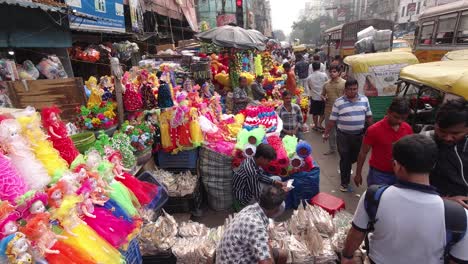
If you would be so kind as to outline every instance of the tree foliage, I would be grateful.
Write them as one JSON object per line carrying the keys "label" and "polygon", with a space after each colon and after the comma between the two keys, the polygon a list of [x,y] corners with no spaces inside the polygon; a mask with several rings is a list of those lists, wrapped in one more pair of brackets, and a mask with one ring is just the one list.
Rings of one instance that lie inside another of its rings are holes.
{"label": "tree foliage", "polygon": [[293,30],[291,34],[291,40],[296,38],[300,39],[301,43],[315,43],[320,42],[321,32],[320,24],[322,20],[329,28],[332,23],[332,18],[328,16],[322,16],[318,18],[314,19],[307,18],[306,16],[302,16],[299,20],[294,22],[292,28]]}
{"label": "tree foliage", "polygon": [[284,41],[286,40],[286,36],[285,33],[281,30],[274,30],[272,33],[274,38],[278,40],[279,41]]}

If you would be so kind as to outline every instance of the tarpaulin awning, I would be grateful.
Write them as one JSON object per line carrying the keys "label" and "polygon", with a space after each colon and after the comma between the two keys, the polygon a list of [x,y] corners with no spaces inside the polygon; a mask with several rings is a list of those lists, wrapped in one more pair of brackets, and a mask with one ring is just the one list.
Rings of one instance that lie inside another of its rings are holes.
{"label": "tarpaulin awning", "polygon": [[67,8],[64,4],[58,3],[55,4],[57,5],[49,5],[35,2],[18,0],[0,0],[0,4],[3,4],[14,5],[29,8],[37,8],[41,9],[45,11],[60,12],[65,13],[67,12]]}
{"label": "tarpaulin awning", "polygon": [[6,1],[12,0],[1,0],[2,2],[0,10],[0,47],[23,48],[63,48],[72,46],[72,40],[67,18],[67,14],[55,13],[49,14],[43,11],[52,11],[59,10],[54,7],[35,3],[32,3],[31,8],[24,8],[29,6],[23,3],[19,4],[20,1],[13,1],[16,3],[5,5]]}
{"label": "tarpaulin awning", "polygon": [[149,11],[155,12],[161,15],[169,17],[174,19],[181,20],[185,17],[193,31],[198,31],[198,23],[197,23],[195,7],[194,0],[144,0],[144,5],[146,10]]}

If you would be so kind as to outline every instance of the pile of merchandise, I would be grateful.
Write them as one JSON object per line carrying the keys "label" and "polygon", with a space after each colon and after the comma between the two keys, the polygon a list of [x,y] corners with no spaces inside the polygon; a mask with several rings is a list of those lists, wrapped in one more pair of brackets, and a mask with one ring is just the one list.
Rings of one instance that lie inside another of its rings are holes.
{"label": "pile of merchandise", "polygon": [[[352,215],[343,210],[336,213],[333,219],[323,208],[309,205],[299,207],[287,222],[271,222],[268,230],[272,248],[286,249],[289,253],[287,263],[317,263],[321,264],[336,263],[338,259],[337,253],[341,252],[347,233],[351,227]],[[169,214],[165,212],[155,221],[150,219],[144,223],[139,238],[142,255],[156,255],[172,253],[177,257],[177,263],[189,264],[194,263],[212,263],[207,261],[212,259],[218,244],[222,238],[225,230],[236,215],[231,215],[226,219],[224,224],[216,228],[208,228],[202,224],[190,221],[179,223]]]}
{"label": "pile of merchandise", "polygon": [[270,237],[272,240],[272,246],[276,248],[282,248],[288,250],[289,254],[288,259],[288,263],[317,263],[321,264],[328,263],[336,263],[338,260],[336,253],[341,252],[348,231],[351,226],[352,215],[344,211],[337,213],[333,219],[326,211],[319,207],[307,204],[305,208],[301,205],[298,210],[294,211],[293,216],[287,222],[275,223],[270,225]]}
{"label": "pile of merchandise", "polygon": [[88,150],[85,155],[80,154],[67,134],[66,126],[60,119],[60,110],[54,107],[41,109],[41,117],[32,107],[16,113],[12,116],[2,116],[0,124],[0,162],[1,166],[0,211],[1,247],[0,262],[19,263],[43,262],[54,263],[124,263],[129,245],[138,234],[142,223],[139,210],[143,208],[155,208],[159,205],[158,195],[162,187],[152,183],[141,181],[128,172],[122,162],[122,154],[118,149],[126,146],[112,147],[113,143],[119,145],[118,141],[109,141],[108,146],[101,143],[106,140],[101,137],[96,146]]}
{"label": "pile of merchandise", "polygon": [[165,186],[167,190],[170,197],[183,197],[190,194],[194,193],[197,186],[198,179],[198,175],[194,175],[189,171],[183,172],[176,174],[166,171],[161,169],[161,170],[156,169],[153,174],[158,181]]}
{"label": "pile of merchandise", "polygon": [[59,58],[55,55],[47,55],[49,56],[42,58],[36,66],[31,60],[26,60],[21,64],[16,64],[13,60],[7,59],[0,59],[0,81],[30,80],[45,79],[58,79],[69,78]]}

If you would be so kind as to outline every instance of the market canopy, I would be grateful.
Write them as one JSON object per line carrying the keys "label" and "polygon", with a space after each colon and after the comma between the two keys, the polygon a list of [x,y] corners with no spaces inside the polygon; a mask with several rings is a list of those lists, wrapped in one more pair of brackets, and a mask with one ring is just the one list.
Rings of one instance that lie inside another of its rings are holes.
{"label": "market canopy", "polygon": [[225,25],[226,26],[219,27],[197,34],[196,37],[201,40],[211,42],[219,46],[228,48],[249,49],[254,49],[265,50],[265,45],[263,40],[262,42],[262,36],[264,37],[260,32],[256,33],[254,31],[250,31],[240,27],[235,26]]}

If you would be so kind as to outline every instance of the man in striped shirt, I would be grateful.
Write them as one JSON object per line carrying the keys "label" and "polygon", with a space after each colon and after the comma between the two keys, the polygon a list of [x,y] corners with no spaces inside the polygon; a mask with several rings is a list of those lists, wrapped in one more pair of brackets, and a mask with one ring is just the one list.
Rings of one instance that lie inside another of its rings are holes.
{"label": "man in striped shirt", "polygon": [[369,102],[367,97],[358,93],[358,83],[355,79],[350,79],[345,82],[344,96],[338,98],[333,105],[332,111],[329,122],[323,135],[323,140],[328,140],[330,130],[337,124],[337,145],[340,158],[340,163],[341,185],[340,190],[345,192],[353,190],[349,187],[352,163],[356,163],[361,146],[365,128],[366,122],[370,125],[373,123],[372,114],[370,107]]}
{"label": "man in striped shirt", "polygon": [[244,160],[238,170],[233,174],[233,193],[236,200],[234,204],[235,209],[237,210],[250,204],[257,202],[260,196],[263,186],[268,185],[273,185],[283,189],[284,184],[278,176],[269,177],[263,174],[261,167],[266,166],[272,161],[276,159],[276,150],[270,145],[261,143],[257,148],[254,157],[250,157]]}

